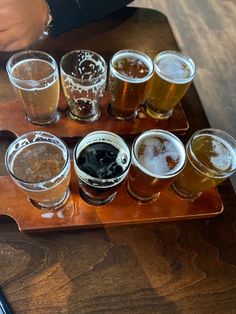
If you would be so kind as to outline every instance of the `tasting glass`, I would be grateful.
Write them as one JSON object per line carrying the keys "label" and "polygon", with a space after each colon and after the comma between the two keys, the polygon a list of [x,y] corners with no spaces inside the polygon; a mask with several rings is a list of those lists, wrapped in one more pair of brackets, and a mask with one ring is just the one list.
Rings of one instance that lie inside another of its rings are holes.
{"label": "tasting glass", "polygon": [[174,179],[182,170],[185,163],[186,155],[184,146],[177,136],[170,132],[158,129],[153,129],[143,133],[136,138],[132,146],[131,153],[131,165],[127,183],[127,189],[130,195],[139,202],[147,202],[156,200],[159,196],[161,191],[172,183]]}
{"label": "tasting glass", "polygon": [[100,116],[100,112],[99,105],[103,97],[106,84],[107,72],[107,66],[105,61],[102,56],[95,52],[87,50],[76,50],[68,53],[62,57],[60,64],[61,80],[63,89],[68,105],[68,114],[71,119],[83,122],[92,122],[98,120]]}
{"label": "tasting glass", "polygon": [[133,50],[122,50],[114,54],[110,61],[109,88],[111,95],[111,100],[109,108],[109,114],[119,120],[133,120],[137,115],[139,106],[144,102],[148,86],[149,80],[153,73],[153,64],[151,59],[145,54],[139,51]]}
{"label": "tasting glass", "polygon": [[[76,146],[73,153],[74,166],[80,188],[80,195],[87,203],[98,206],[110,203],[114,198],[120,185],[124,180],[128,174],[130,163],[130,151],[124,140],[119,136],[111,132],[105,131],[96,131],[91,133],[90,133],[79,141]],[[90,146],[97,143],[102,144],[110,144],[117,151],[117,155],[115,158],[115,166],[120,170],[117,174],[116,169],[113,175],[113,171],[109,178],[99,175],[105,166],[105,172],[109,170],[114,163],[114,160],[110,160],[110,152],[106,153],[106,151],[102,152],[102,154]],[[83,150],[88,148],[92,154],[88,159],[88,168],[96,166],[98,160],[101,161],[93,173],[88,174],[87,170],[81,168],[81,157]]]}
{"label": "tasting glass", "polygon": [[19,137],[8,147],[5,157],[5,163],[7,171],[17,185],[26,195],[33,205],[41,209],[56,209],[62,206],[66,201],[69,195],[70,167],[70,158],[68,149],[64,142],[55,136],[47,132],[35,131],[23,135]]}
{"label": "tasting glass", "polygon": [[34,124],[41,125],[49,124],[58,120],[60,116],[57,110],[58,106],[60,89],[58,69],[57,64],[53,57],[46,53],[41,51],[36,51],[30,50],[16,53],[8,60],[6,67],[9,79],[13,87],[18,99],[22,105],[26,114],[28,121]]}
{"label": "tasting glass", "polygon": [[218,185],[236,172],[236,141],[232,136],[221,130],[208,128],[210,129],[202,129],[195,132],[188,142],[186,146],[187,161],[183,170],[176,178],[172,186],[174,190],[180,197],[194,200],[201,195],[203,191],[208,190]]}
{"label": "tasting glass", "polygon": [[147,93],[146,102],[146,111],[151,118],[163,120],[170,118],[173,112],[174,108],[179,102],[182,98],[188,89],[196,73],[196,68],[195,64],[191,58],[184,54],[177,51],[163,51],[156,56],[154,60],[154,73],[150,81],[149,88]]}

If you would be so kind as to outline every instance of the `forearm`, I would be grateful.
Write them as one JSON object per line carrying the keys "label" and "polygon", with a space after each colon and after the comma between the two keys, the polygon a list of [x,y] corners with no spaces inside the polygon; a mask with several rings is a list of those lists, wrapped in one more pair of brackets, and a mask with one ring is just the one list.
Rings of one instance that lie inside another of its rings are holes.
{"label": "forearm", "polygon": [[52,34],[57,35],[70,29],[75,27],[79,27],[89,22],[94,20],[99,19],[112,12],[122,8],[133,0],[70,0],[47,0],[53,17],[53,21]]}

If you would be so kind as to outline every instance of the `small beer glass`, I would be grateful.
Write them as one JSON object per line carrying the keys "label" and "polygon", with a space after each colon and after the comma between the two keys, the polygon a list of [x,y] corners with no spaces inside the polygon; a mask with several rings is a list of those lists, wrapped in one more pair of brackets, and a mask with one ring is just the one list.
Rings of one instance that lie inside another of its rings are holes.
{"label": "small beer glass", "polygon": [[112,132],[102,131],[96,131],[89,134],[76,144],[73,155],[75,171],[80,185],[80,195],[87,203],[98,206],[106,204],[112,201],[116,194],[119,186],[127,176],[130,164],[130,152],[127,145],[122,138]]}
{"label": "small beer glass", "polygon": [[193,60],[186,55],[182,53],[175,51],[165,51],[160,53],[155,57],[154,62],[154,74],[151,80],[147,94],[146,101],[146,111],[148,115],[156,119],[167,119],[171,117],[174,108],[182,98],[186,92],[190,85],[194,77],[196,72],[196,68]]}
{"label": "small beer glass", "polygon": [[68,53],[62,57],[60,64],[61,78],[63,89],[69,108],[69,116],[71,119],[83,122],[92,122],[98,120],[100,116],[99,104],[103,96],[106,84],[107,72],[107,68],[105,60],[100,55],[95,52],[87,50],[77,50]]}
{"label": "small beer glass", "polygon": [[210,189],[218,185],[232,175],[236,170],[236,140],[228,134],[223,131],[211,128],[200,130],[193,134],[186,146],[187,161],[183,170],[176,178],[172,186],[175,191],[180,197],[185,198],[194,199],[200,196],[203,191]]}
{"label": "small beer glass", "polygon": [[55,60],[47,53],[40,51],[23,51],[15,54],[8,60],[6,67],[9,79],[12,84],[16,94],[19,100],[22,104],[29,122],[40,125],[48,124],[57,121],[59,118],[59,114],[57,110],[59,99],[59,79],[58,68]]}
{"label": "small beer glass", "polygon": [[185,163],[186,155],[184,146],[180,140],[173,134],[167,131],[157,129],[153,129],[145,132],[136,138],[132,146],[131,154],[132,162],[127,183],[127,187],[129,194],[139,202],[147,202],[156,200],[162,190],[171,184],[176,176],[181,172]]}
{"label": "small beer glass", "polygon": [[8,148],[5,157],[6,168],[13,180],[22,190],[28,197],[33,205],[41,209],[55,209],[61,207],[66,201],[69,194],[69,190],[68,187],[70,179],[70,160],[68,148],[66,146],[58,137],[46,132],[37,131],[25,134],[17,138]]}
{"label": "small beer glass", "polygon": [[111,94],[111,101],[109,110],[112,116],[120,120],[128,120],[136,118],[138,106],[144,102],[147,90],[149,80],[153,73],[153,64],[151,59],[144,53],[134,50],[120,50],[112,58],[110,62],[109,87]]}

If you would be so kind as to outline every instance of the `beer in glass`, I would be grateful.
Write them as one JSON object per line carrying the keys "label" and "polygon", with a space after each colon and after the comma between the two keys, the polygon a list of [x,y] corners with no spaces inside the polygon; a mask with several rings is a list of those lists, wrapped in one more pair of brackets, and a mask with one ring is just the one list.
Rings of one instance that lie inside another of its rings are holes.
{"label": "beer in glass", "polygon": [[130,152],[128,147],[121,137],[111,132],[103,131],[96,131],[89,134],[76,144],[73,155],[75,171],[78,178],[80,189],[80,195],[87,203],[98,206],[106,204],[112,201],[116,194],[119,186],[128,174],[130,163]]}
{"label": "beer in glass", "polygon": [[55,60],[47,53],[39,51],[24,51],[17,53],[10,58],[6,66],[10,82],[11,82],[18,98],[22,104],[27,116],[28,120],[32,123],[40,125],[48,124],[56,121],[60,118],[57,110],[59,99],[59,85],[58,68]]}
{"label": "beer in glass", "polygon": [[156,129],[150,130],[143,133],[137,137],[132,146],[131,154],[132,156],[132,161],[127,184],[128,191],[131,196],[140,202],[148,202],[157,199],[161,191],[172,183],[177,174],[179,174],[183,168],[186,158],[185,149],[181,141],[173,134],[167,131]]}
{"label": "beer in glass", "polygon": [[83,122],[92,122],[99,119],[100,115],[99,105],[102,99],[106,84],[107,72],[107,68],[105,60],[100,55],[95,52],[87,50],[75,50],[77,51],[72,51],[63,56],[60,63],[61,78],[63,90],[68,104],[68,112],[71,119]]}
{"label": "beer in glass", "polygon": [[192,59],[182,53],[175,51],[164,51],[157,55],[154,60],[154,74],[150,82],[149,89],[147,93],[146,102],[146,111],[148,115],[156,119],[168,119],[172,115],[174,107],[175,107],[184,95],[189,87],[195,75],[196,70],[195,65]]}
{"label": "beer in glass", "polygon": [[35,131],[18,137],[9,147],[6,153],[5,161],[7,170],[15,183],[17,184],[28,197],[33,205],[39,208],[46,209],[55,209],[61,207],[66,201],[69,194],[69,190],[68,187],[70,179],[70,161],[69,152],[65,144],[57,137],[47,132]]}
{"label": "beer in glass", "polygon": [[208,190],[216,186],[233,174],[236,170],[236,140],[223,131],[215,129],[204,129],[196,132],[191,138],[186,145],[187,161],[183,170],[176,178],[172,186],[175,191],[180,197],[185,198],[194,199],[201,195],[203,191]]}
{"label": "beer in glass", "polygon": [[141,52],[133,50],[123,50],[116,53],[112,58],[110,62],[109,89],[111,93],[110,114],[120,120],[127,120],[136,118],[138,106],[144,102],[148,85],[148,82],[153,73],[153,64],[151,59],[145,54]]}

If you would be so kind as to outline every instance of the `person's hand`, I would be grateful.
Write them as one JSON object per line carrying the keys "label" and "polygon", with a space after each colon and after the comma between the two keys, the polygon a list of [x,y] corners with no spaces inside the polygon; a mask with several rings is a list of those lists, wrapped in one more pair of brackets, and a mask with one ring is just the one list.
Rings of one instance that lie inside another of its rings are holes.
{"label": "person's hand", "polygon": [[46,0],[0,0],[0,51],[10,51],[23,49],[29,46],[43,33],[45,24],[47,20],[48,10]]}

